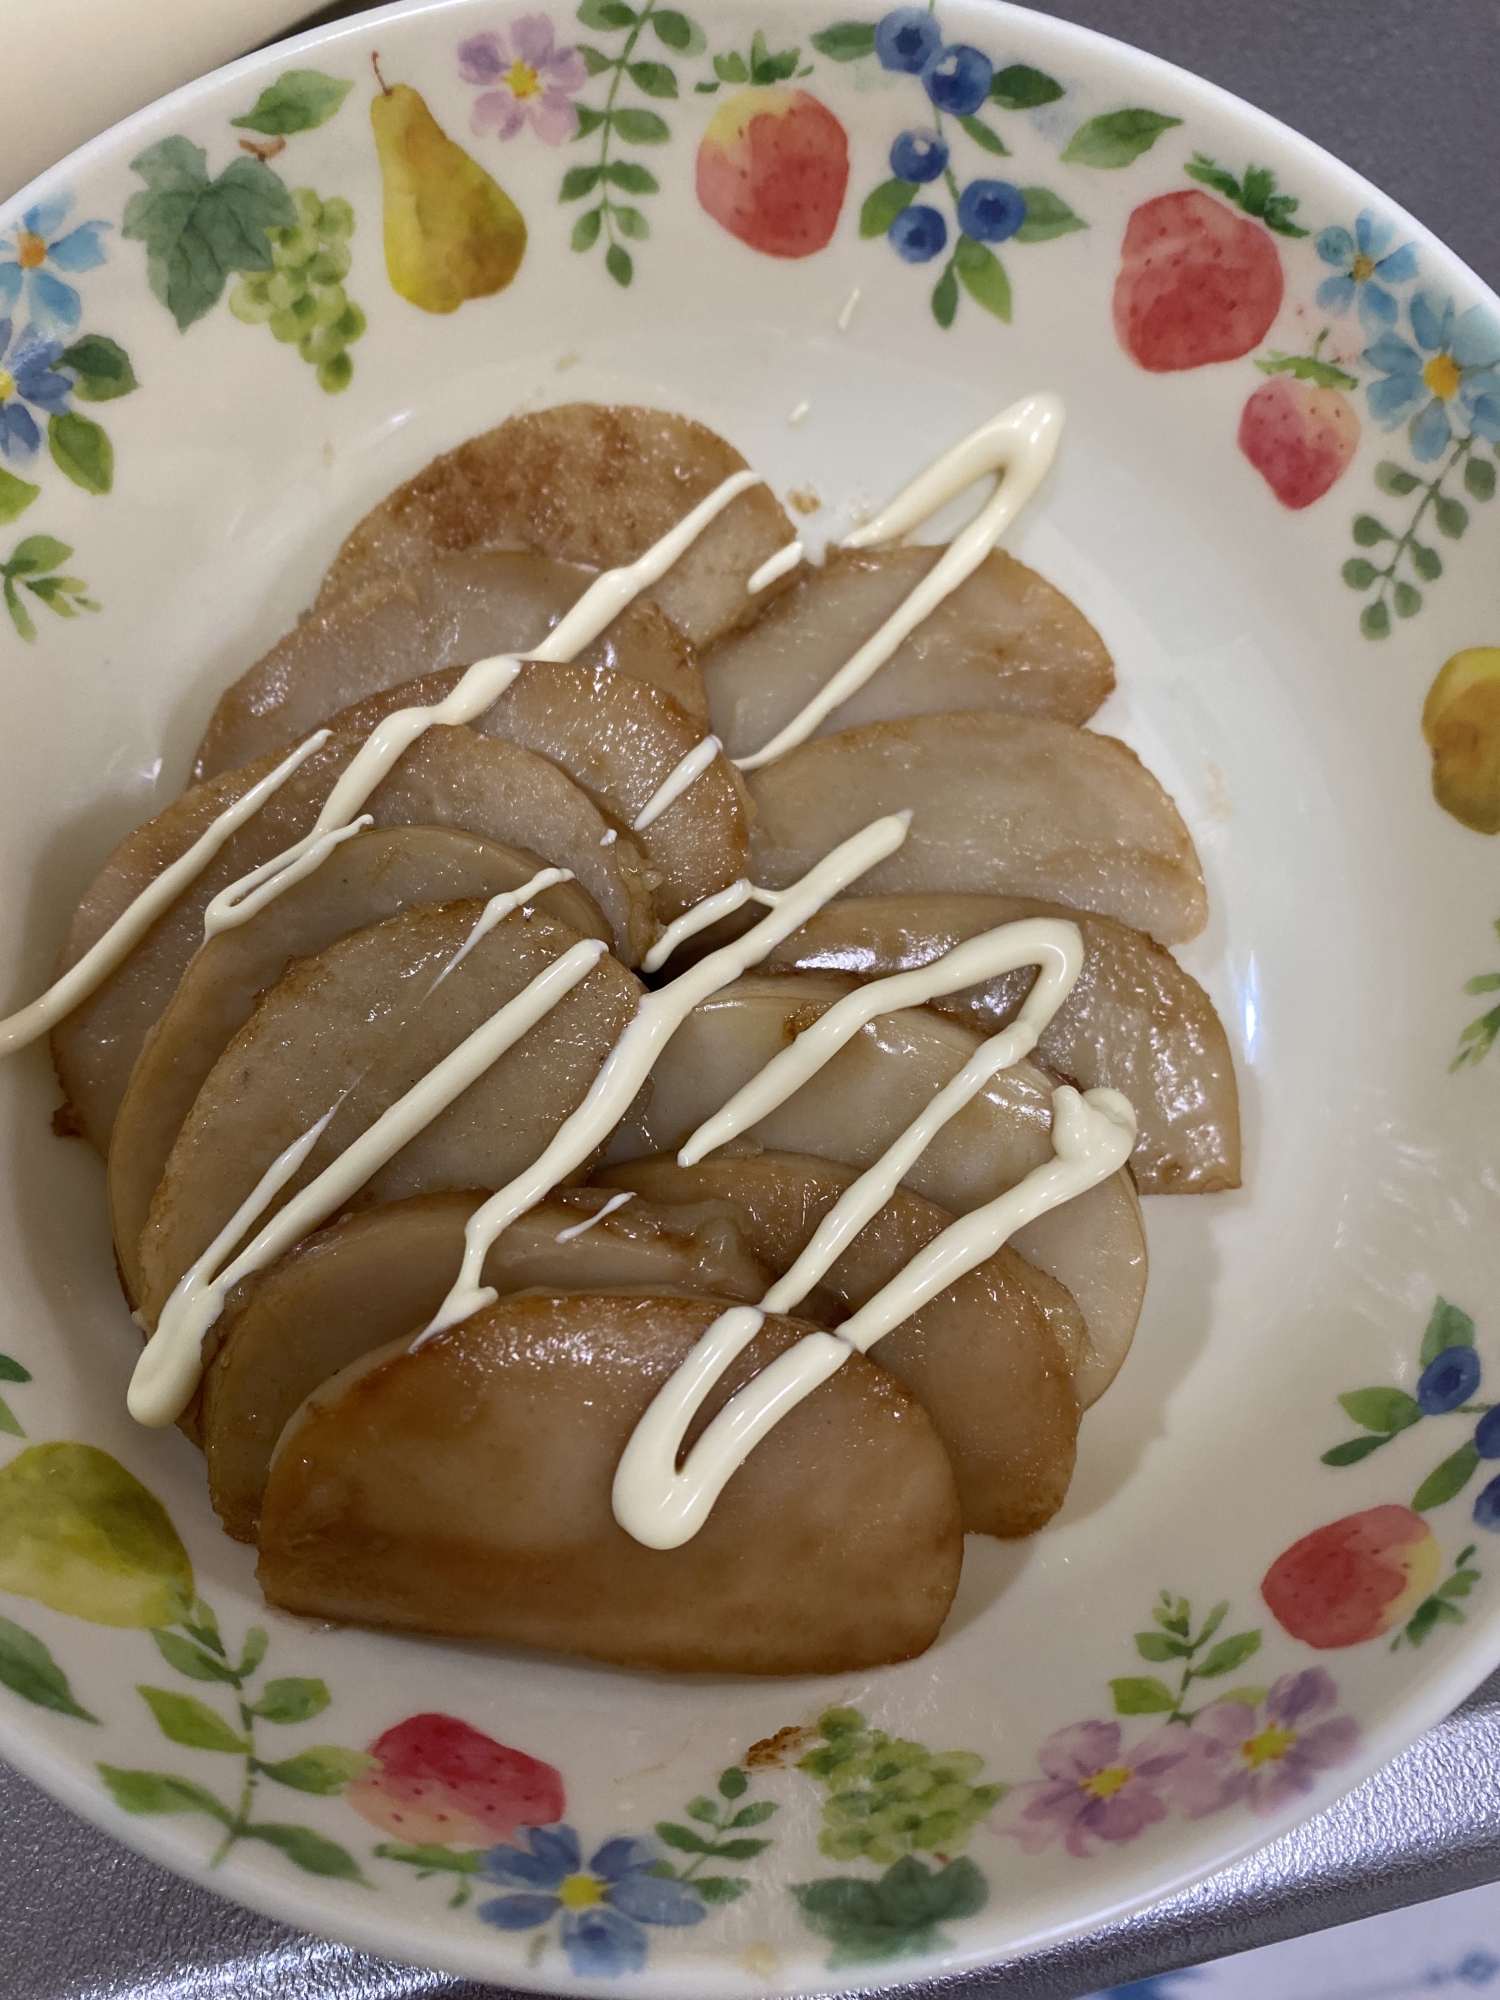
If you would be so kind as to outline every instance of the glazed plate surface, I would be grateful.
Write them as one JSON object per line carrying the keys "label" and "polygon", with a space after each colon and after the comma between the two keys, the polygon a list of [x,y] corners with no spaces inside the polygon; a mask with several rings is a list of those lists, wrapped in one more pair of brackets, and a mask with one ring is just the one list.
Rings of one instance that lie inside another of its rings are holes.
{"label": "glazed plate surface", "polygon": [[[1500,1365],[1500,1181],[1496,1175],[1500,761],[1499,602],[1500,302],[1418,225],[1331,158],[1224,94],[1134,52],[1018,8],[939,0],[935,15],[601,0],[542,14],[489,0],[447,0],[365,16],[247,58],[102,137],[0,212],[0,919],[13,1005],[41,990],[70,908],[115,840],[176,794],[217,693],[295,620],[348,527],[435,454],[518,411],[569,400],[638,401],[702,418],[746,453],[821,549],[971,427],[1031,390],[1057,391],[1070,413],[1057,469],[1006,544],[1076,600],[1114,651],[1120,688],[1094,722],[1136,748],[1177,802],[1201,850],[1213,916],[1184,958],[1220,1008],[1238,1063],[1248,1147],[1242,1191],[1147,1202],[1152,1275],[1141,1332],[1117,1386],[1088,1418],[1065,1511],[1029,1543],[970,1543],[960,1595],[938,1645],[910,1665],[835,1681],[672,1680],[535,1655],[315,1627],[265,1610],[247,1551],[219,1533],[190,1444],[129,1422],[123,1393],[139,1344],[113,1279],[101,1162],[48,1128],[57,1092],[39,1046],[0,1069],[0,1750],[58,1796],[165,1863],[279,1917],[377,1951],[507,1985],[703,1996],[872,1988],[981,1965],[1123,1913],[1312,1814],[1444,1714],[1500,1657],[1500,1498],[1483,1418]],[[384,232],[378,65],[500,186],[524,225],[524,253],[503,288],[458,300],[423,289],[421,244]],[[367,1749],[400,1724],[413,1756],[446,1769],[400,1817]],[[725,179],[737,130],[756,111],[777,122],[748,184]],[[521,1765],[478,1740],[520,1753],[552,1817],[532,1826],[505,1788]],[[312,296],[322,332],[306,355],[269,320]],[[271,231],[297,226],[297,255],[267,269]],[[797,204],[777,181],[777,147],[799,163]]]}

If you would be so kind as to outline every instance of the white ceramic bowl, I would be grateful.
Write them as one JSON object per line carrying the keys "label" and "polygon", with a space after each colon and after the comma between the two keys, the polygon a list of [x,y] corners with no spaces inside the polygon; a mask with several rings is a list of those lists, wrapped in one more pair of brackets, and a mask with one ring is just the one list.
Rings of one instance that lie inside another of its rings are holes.
{"label": "white ceramic bowl", "polygon": [[[572,1661],[326,1629],[266,1613],[249,1553],[218,1533],[192,1448],[176,1433],[145,1433],[123,1411],[136,1346],[111,1270],[100,1162],[48,1130],[55,1090],[43,1050],[3,1068],[0,1347],[12,1433],[0,1469],[0,1748],[54,1793],[157,1858],[261,1909],[371,1949],[508,1984],[691,1995],[863,1987],[982,1964],[1099,1922],[1232,1859],[1349,1786],[1435,1721],[1500,1655],[1500,1546],[1489,1469],[1467,1449],[1496,1368],[1500,1203],[1493,1151],[1500,1058],[1467,1028],[1500,966],[1493,850],[1433,798],[1423,698],[1445,660],[1498,642],[1500,304],[1411,218],[1322,153],[1170,67],[1022,9],[941,0],[934,33],[969,52],[928,72],[960,105],[989,83],[977,119],[944,121],[956,186],[1002,178],[1024,191],[1026,224],[1008,240],[955,250],[953,201],[941,178],[915,198],[943,219],[944,247],[914,263],[878,233],[902,130],[932,128],[925,79],[875,17],[718,0],[693,16],[586,0],[578,20],[478,0],[401,7],[324,30],[213,75],[105,135],[3,213],[0,928],[17,998],[43,984],[72,902],[116,838],[174,794],[217,691],[294,619],[343,533],[389,486],[506,413],[565,399],[638,399],[703,417],[734,440],[779,490],[810,489],[814,542],[1020,393],[1058,390],[1070,410],[1061,462],[1011,546],[1069,592],[1112,647],[1121,685],[1097,725],[1124,736],[1164,779],[1203,853],[1214,912],[1186,958],[1219,1004],[1241,1068],[1248,1170],[1242,1192],[1148,1202],[1152,1287],[1135,1352],[1088,1421],[1062,1516],[1032,1542],[971,1545],[959,1601],[939,1644],[905,1667],[829,1682],[675,1681]],[[438,316],[396,295],[382,253],[371,56],[504,184],[530,243],[514,282]],[[368,323],[344,389],[229,306],[286,189],[353,207],[349,294]],[[775,204],[758,189],[745,241],[698,201],[694,158],[746,84],[785,79],[825,108],[760,104],[818,130],[832,239],[813,255],[774,256]],[[394,1853],[389,1792],[348,1781],[362,1750],[418,1714],[397,1742],[456,1815],[433,1873]],[[495,1753],[474,1735],[553,1767],[534,1774],[554,1827],[493,1836],[507,1817]],[[1261,1587],[1282,1554],[1337,1522],[1304,1552],[1302,1595]],[[1180,255],[1160,282],[1141,274],[1142,231],[1163,229]],[[929,217],[898,225],[908,251],[935,242]],[[233,1684],[252,1627],[269,1649]]]}

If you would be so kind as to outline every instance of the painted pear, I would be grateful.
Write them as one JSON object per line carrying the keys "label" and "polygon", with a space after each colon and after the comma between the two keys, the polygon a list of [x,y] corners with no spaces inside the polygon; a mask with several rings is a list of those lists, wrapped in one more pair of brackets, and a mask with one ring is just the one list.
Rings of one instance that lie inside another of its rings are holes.
{"label": "painted pear", "polygon": [[501,187],[437,124],[420,93],[405,84],[386,85],[377,68],[381,91],[371,103],[371,119],[384,187],[384,246],[389,277],[396,292],[421,309],[434,313],[452,313],[466,300],[495,294],[510,284],[520,266],[528,237],[522,215]]}
{"label": "painted pear", "polygon": [[1422,728],[1433,758],[1432,787],[1437,803],[1463,824],[1485,834],[1500,834],[1500,646],[1467,648],[1449,658],[1433,682],[1423,707]]}

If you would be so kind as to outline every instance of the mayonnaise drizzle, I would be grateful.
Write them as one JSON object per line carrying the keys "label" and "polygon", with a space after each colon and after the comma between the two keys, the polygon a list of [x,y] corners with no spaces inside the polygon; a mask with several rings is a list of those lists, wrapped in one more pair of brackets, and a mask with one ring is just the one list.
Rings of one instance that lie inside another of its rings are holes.
{"label": "mayonnaise drizzle", "polygon": [[800,539],[795,539],[775,553],[750,576],[746,588],[749,594],[756,595],[794,568],[803,558],[805,551]]}
{"label": "mayonnaise drizzle", "polygon": [[[237,1258],[224,1262],[300,1166],[338,1109],[338,1103],[276,1159],[227,1225],[178,1282],[135,1369],[126,1400],[131,1415],[144,1425],[168,1425],[186,1408],[201,1376],[203,1338],[221,1314],[228,1293],[239,1280],[269,1265],[330,1216],[378,1170],[473,1083],[593,969],[608,947],[590,938],[576,943],[469,1035],[377,1119],[261,1229]],[[563,871],[547,870],[523,887],[492,899],[457,957],[461,957],[493,923],[522,904],[527,895],[565,877]]]}
{"label": "mayonnaise drizzle", "polygon": [[553,1241],[560,1243],[576,1240],[635,1198],[634,1191],[627,1190],[615,1194],[594,1213],[580,1222],[557,1232]]}
{"label": "mayonnaise drizzle", "polygon": [[682,942],[738,910],[747,902],[753,900],[774,908],[781,893],[763,888],[742,877],[728,887],[705,898],[667,926],[641,961],[643,970],[650,974],[664,965]]}
{"label": "mayonnaise drizzle", "polygon": [[197,841],[134,899],[80,960],[36,1000],[0,1023],[0,1055],[11,1054],[47,1032],[85,1000],[122,963],[173,901],[208,867],[221,848],[328,738],[328,730],[319,730],[303,742],[275,768],[214,819]]}
{"label": "mayonnaise drizzle", "polygon": [[632,822],[632,832],[644,832],[715,761],[722,749],[720,739],[710,733],[681,758]]}

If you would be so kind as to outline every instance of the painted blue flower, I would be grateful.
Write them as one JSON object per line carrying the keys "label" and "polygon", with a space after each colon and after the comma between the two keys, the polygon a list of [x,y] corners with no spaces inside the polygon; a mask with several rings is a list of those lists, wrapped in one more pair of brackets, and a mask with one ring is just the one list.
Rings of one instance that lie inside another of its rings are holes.
{"label": "painted blue flower", "polygon": [[1478,305],[1459,314],[1452,298],[1426,290],[1412,296],[1407,312],[1415,347],[1392,331],[1382,334],[1364,353],[1363,360],[1385,378],[1367,386],[1371,414],[1388,431],[1408,418],[1412,454],[1420,461],[1430,461],[1442,455],[1453,437],[1455,405],[1472,433],[1500,443],[1500,327]]}
{"label": "painted blue flower", "polygon": [[483,1856],[482,1873],[510,1891],[479,1905],[477,1914],[485,1921],[504,1931],[536,1930],[561,1912],[559,1935],[575,1976],[609,1976],[643,1969],[650,1949],[644,1925],[683,1927],[701,1923],[708,1911],[690,1884],[650,1872],[661,1857],[655,1843],[629,1836],[614,1837],[597,1849],[584,1869],[578,1835],[569,1825],[525,1829],[526,1848],[498,1845]]}
{"label": "painted blue flower", "polygon": [[81,304],[78,291],[55,274],[59,271],[73,273],[94,269],[105,261],[105,250],[98,237],[110,225],[102,221],[86,222],[59,236],[57,232],[73,205],[72,193],[63,192],[31,207],[23,215],[19,226],[0,239],[0,313],[12,314],[24,296],[31,323],[38,328],[70,330],[80,322]]}
{"label": "painted blue flower", "polygon": [[31,326],[13,340],[12,320],[0,317],[0,455],[14,459],[30,459],[41,443],[41,430],[33,410],[48,415],[65,413],[74,384],[70,374],[54,372],[53,364],[59,360],[63,350],[60,342],[43,338]]}
{"label": "painted blue flower", "polygon": [[1316,251],[1324,263],[1337,267],[1334,275],[1324,279],[1315,296],[1323,310],[1342,315],[1357,302],[1362,325],[1372,337],[1395,324],[1400,307],[1386,286],[1407,282],[1419,275],[1415,246],[1409,242],[1390,250],[1395,224],[1378,220],[1370,209],[1358,215],[1353,233],[1341,226],[1326,227],[1316,238]]}

